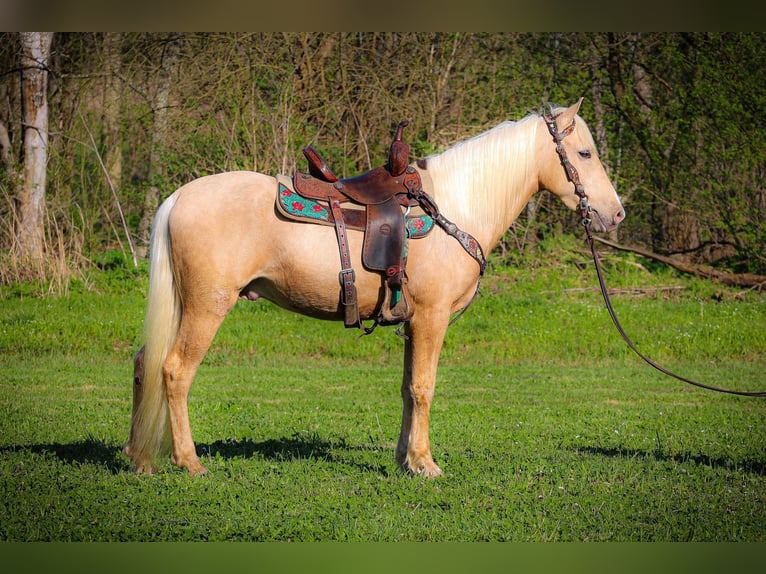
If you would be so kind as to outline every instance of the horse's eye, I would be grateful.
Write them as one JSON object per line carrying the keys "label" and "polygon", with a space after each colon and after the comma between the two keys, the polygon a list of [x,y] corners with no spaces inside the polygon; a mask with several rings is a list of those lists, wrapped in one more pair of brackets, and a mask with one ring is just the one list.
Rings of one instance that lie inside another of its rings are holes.
{"label": "horse's eye", "polygon": [[578,152],[580,156],[584,159],[591,159],[592,155],[590,150],[585,149]]}

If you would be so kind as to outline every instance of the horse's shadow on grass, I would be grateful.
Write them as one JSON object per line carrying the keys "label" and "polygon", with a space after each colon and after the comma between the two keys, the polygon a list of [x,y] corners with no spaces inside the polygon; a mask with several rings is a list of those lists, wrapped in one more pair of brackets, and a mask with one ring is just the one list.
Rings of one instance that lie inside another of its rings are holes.
{"label": "horse's shadow on grass", "polygon": [[[205,458],[242,459],[260,458],[282,462],[294,460],[311,460],[350,466],[362,471],[388,476],[388,471],[385,466],[357,460],[353,453],[363,451],[382,451],[387,449],[372,445],[350,445],[342,438],[331,440],[324,439],[314,433],[258,441],[248,439],[232,439],[220,440],[210,443],[198,443],[197,453],[206,465]],[[21,451],[26,451],[42,455],[51,455],[68,464],[91,465],[105,468],[114,475],[130,471],[130,463],[127,457],[122,454],[122,445],[110,444],[100,439],[90,437],[66,444],[56,443],[0,446],[0,454]]]}
{"label": "horse's shadow on grass", "polygon": [[239,458],[247,459],[258,457],[279,462],[301,460],[307,461],[311,460],[350,466],[362,471],[388,476],[388,471],[385,466],[357,460],[353,453],[363,451],[374,451],[381,452],[388,449],[372,445],[367,446],[349,444],[342,438],[331,440],[325,439],[314,433],[305,434],[299,433],[289,437],[284,437],[256,442],[249,439],[231,439],[221,440],[210,443],[197,444],[197,454],[202,457],[234,459]]}
{"label": "horse's shadow on grass", "polygon": [[736,460],[732,458],[712,457],[702,454],[680,453],[668,453],[658,449],[652,451],[624,448],[611,448],[592,446],[581,446],[573,448],[576,452],[612,458],[629,459],[653,459],[660,462],[674,462],[680,464],[692,464],[700,466],[705,466],[715,469],[720,468],[728,470],[737,470],[751,474],[762,476],[766,475],[766,461],[750,459]]}
{"label": "horse's shadow on grass", "polygon": [[51,455],[68,464],[90,465],[104,467],[113,474],[118,474],[130,470],[130,465],[127,458],[121,454],[121,446],[117,446],[95,438],[89,437],[82,440],[64,444],[60,443],[35,444],[31,445],[14,445],[0,447],[0,454],[12,452],[25,451],[41,455]]}
{"label": "horse's shadow on grass", "polygon": [[[357,460],[355,453],[369,451],[388,452],[388,448],[372,445],[351,445],[342,438],[328,440],[315,433],[299,434],[288,437],[258,441],[247,439],[228,439],[197,444],[197,453],[204,460],[220,457],[226,460],[260,458],[279,462],[298,461],[318,461],[349,466],[364,472],[388,476],[389,472],[385,466]],[[54,456],[65,463],[103,467],[114,475],[130,471],[130,464],[126,456],[121,453],[121,445],[110,444],[100,439],[89,437],[82,440],[64,444],[54,443],[27,445],[0,446],[0,454],[19,451],[27,451],[37,454]],[[635,449],[592,446],[579,446],[572,449],[579,453],[604,457],[626,459],[653,459],[659,462],[671,462],[740,471],[760,476],[766,475],[766,461],[753,459],[737,460],[729,458],[687,453],[668,453],[658,450],[651,451]]]}

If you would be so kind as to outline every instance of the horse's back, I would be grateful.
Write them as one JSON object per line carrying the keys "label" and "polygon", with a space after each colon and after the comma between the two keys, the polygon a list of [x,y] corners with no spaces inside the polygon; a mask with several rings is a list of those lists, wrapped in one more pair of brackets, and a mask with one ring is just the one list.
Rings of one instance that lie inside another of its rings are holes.
{"label": "horse's back", "polygon": [[174,237],[185,230],[190,230],[196,235],[213,232],[219,233],[228,229],[234,230],[239,225],[248,225],[256,216],[253,208],[267,200],[273,202],[273,194],[276,187],[276,181],[273,177],[256,172],[236,171],[201,177],[186,184],[175,192],[176,202],[170,217],[170,226]]}
{"label": "horse's back", "polygon": [[251,171],[233,171],[203,176],[183,185],[175,193],[178,205],[186,204],[188,209],[215,209],[241,201],[245,201],[257,194],[262,193],[269,189],[276,190],[276,179],[269,175]]}

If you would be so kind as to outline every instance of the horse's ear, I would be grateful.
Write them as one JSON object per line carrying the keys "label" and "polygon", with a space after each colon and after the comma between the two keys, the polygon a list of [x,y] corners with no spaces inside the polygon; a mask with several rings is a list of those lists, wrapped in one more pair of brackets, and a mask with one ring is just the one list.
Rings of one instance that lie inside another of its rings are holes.
{"label": "horse's ear", "polygon": [[556,119],[559,132],[562,132],[571,126],[584,98],[580,98],[577,102],[559,114]]}

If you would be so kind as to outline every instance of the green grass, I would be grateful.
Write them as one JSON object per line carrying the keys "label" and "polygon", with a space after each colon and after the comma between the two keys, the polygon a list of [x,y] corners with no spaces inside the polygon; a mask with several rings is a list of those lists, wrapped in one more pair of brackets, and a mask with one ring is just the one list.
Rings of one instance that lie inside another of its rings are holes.
{"label": "green grass", "polygon": [[[0,539],[10,541],[214,540],[509,541],[764,541],[766,529],[766,409],[763,401],[699,391],[654,372],[631,354],[614,331],[597,293],[563,293],[563,289],[594,285],[592,269],[579,266],[588,260],[564,243],[558,253],[515,269],[494,269],[474,307],[449,331],[438,378],[431,430],[434,455],[446,475],[430,482],[401,473],[393,454],[399,424],[402,341],[386,328],[362,339],[338,326],[286,313],[264,302],[238,304],[223,325],[191,391],[190,411],[197,449],[211,474],[196,479],[167,465],[157,476],[134,476],[119,449],[129,430],[131,361],[143,318],[145,277],[93,276],[90,290],[75,290],[67,299],[43,299],[6,291],[0,309]],[[622,322],[644,352],[682,374],[712,384],[754,390],[766,388],[766,298],[755,293],[741,294],[660,270],[642,268],[630,257],[613,257],[606,264],[610,286],[685,286],[670,296],[615,297],[615,306]]]}

